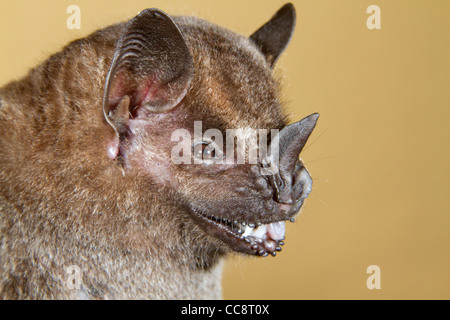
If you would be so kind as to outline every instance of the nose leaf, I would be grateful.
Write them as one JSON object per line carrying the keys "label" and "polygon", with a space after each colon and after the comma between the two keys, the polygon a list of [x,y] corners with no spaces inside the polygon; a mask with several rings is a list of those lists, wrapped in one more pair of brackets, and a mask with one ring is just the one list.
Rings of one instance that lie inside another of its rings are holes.
{"label": "nose leaf", "polygon": [[292,176],[300,154],[312,132],[316,124],[319,114],[315,113],[301,120],[282,129],[279,134],[279,153],[280,157],[279,164],[279,171],[282,176]]}
{"label": "nose leaf", "polygon": [[270,147],[271,155],[279,155],[278,165],[278,169],[272,178],[277,199],[279,202],[291,204],[293,202],[292,191],[294,175],[296,166],[299,160],[299,156],[312,132],[316,124],[319,117],[319,113],[315,113],[307,117],[282,129],[276,137],[272,141]]}

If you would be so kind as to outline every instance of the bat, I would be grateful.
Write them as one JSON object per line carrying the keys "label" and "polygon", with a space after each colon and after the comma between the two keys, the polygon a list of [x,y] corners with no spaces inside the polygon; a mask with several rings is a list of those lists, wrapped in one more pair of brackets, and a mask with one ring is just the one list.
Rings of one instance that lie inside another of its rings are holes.
{"label": "bat", "polygon": [[316,113],[290,125],[280,101],[280,82],[273,77],[273,68],[292,37],[296,18],[294,6],[286,3],[272,18],[248,38],[196,17],[169,15],[158,9],[145,9],[129,21],[104,28],[84,38],[72,42],[19,80],[11,82],[0,89],[0,297],[6,299],[221,299],[221,272],[225,258],[234,253],[257,256],[277,255],[284,243],[286,222],[296,216],[312,189],[312,179],[299,157],[320,116]]}

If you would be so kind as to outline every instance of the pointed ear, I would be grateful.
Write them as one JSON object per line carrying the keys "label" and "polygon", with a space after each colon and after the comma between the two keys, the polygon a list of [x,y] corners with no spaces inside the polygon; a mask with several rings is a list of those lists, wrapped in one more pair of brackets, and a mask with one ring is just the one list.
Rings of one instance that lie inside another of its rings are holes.
{"label": "pointed ear", "polygon": [[291,3],[287,3],[265,24],[253,34],[249,37],[258,47],[264,55],[269,64],[273,67],[281,54],[287,46],[292,36],[295,27],[296,19],[296,12],[294,7]]}
{"label": "pointed ear", "polygon": [[167,111],[176,106],[184,97],[189,89],[194,72],[193,60],[182,34],[172,19],[165,13],[157,9],[146,9],[126,24],[117,44],[116,49],[106,81],[103,99],[103,112],[107,121],[116,131],[120,133],[120,126],[128,120],[129,115],[136,116],[138,108],[144,108],[148,111],[158,113]]}

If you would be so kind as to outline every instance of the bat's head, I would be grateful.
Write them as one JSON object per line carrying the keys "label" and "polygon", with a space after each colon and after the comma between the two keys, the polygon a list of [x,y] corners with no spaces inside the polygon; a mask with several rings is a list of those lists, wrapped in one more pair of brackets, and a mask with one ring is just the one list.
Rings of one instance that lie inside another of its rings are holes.
{"label": "bat's head", "polygon": [[161,190],[171,189],[176,194],[179,207],[187,213],[192,226],[211,237],[205,237],[215,246],[249,254],[265,256],[280,251],[285,235],[285,221],[293,219],[311,190],[312,182],[310,175],[299,159],[299,155],[315,126],[318,116],[314,114],[288,126],[278,98],[278,85],[272,76],[273,66],[289,42],[295,25],[295,9],[288,3],[276,13],[273,18],[248,38],[195,18],[179,17],[173,19],[157,9],[145,10],[127,24],[118,43],[107,80],[103,104],[105,119],[114,128],[116,135],[109,143],[108,154],[111,159],[120,162],[125,171],[136,171],[161,186]]}

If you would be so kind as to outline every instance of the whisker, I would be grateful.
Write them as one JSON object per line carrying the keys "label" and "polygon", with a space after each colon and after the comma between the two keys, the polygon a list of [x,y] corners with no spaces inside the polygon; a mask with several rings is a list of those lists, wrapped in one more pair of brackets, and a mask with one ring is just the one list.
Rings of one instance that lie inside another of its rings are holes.
{"label": "whisker", "polygon": [[329,157],[325,157],[316,159],[309,161],[303,163],[306,165],[308,165],[315,162],[323,160],[334,159],[341,158],[341,156],[331,156]]}
{"label": "whisker", "polygon": [[329,207],[329,206],[326,202],[319,198],[317,198],[321,203],[327,207]]}
{"label": "whisker", "polygon": [[324,129],[317,137],[302,150],[302,152],[306,151],[308,149],[321,137],[328,129]]}

